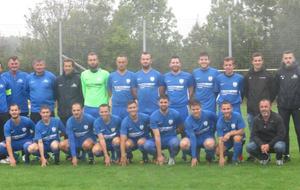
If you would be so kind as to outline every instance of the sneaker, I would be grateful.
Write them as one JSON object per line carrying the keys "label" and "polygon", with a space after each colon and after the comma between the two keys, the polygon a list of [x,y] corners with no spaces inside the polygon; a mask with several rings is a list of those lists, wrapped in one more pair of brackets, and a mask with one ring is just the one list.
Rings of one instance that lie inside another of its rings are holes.
{"label": "sneaker", "polygon": [[3,159],[0,160],[0,164],[10,164],[10,161],[8,156],[7,158]]}
{"label": "sneaker", "polygon": [[284,155],[283,158],[283,162],[290,162],[291,160],[290,155],[288,154],[286,155]]}
{"label": "sneaker", "polygon": [[88,164],[90,165],[94,165],[95,164],[95,160],[93,159],[89,159]]}
{"label": "sneaker", "polygon": [[175,161],[173,157],[172,159],[171,156],[168,161],[168,165],[175,165]]}
{"label": "sneaker", "polygon": [[268,157],[268,158],[264,160],[260,160],[259,163],[262,165],[267,165],[270,161],[270,157]]}
{"label": "sneaker", "polygon": [[239,159],[237,160],[232,160],[231,163],[233,165],[239,165],[241,162]]}
{"label": "sneaker", "polygon": [[282,166],[283,164],[283,160],[276,160],[276,165],[278,166]]}

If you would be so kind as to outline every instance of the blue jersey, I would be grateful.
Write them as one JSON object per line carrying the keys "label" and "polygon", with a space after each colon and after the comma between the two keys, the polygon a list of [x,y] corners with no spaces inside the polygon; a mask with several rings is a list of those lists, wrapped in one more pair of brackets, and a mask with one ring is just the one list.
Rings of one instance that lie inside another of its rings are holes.
{"label": "blue jersey", "polygon": [[10,96],[11,92],[11,87],[10,89],[9,83],[7,83],[5,79],[4,80],[2,76],[0,76],[0,113],[6,113],[8,110],[8,104],[7,100],[9,97],[7,96]]}
{"label": "blue jersey", "polygon": [[213,68],[209,67],[209,68],[205,70],[200,68],[195,69],[192,74],[193,75],[194,83],[195,87],[194,98],[201,103],[203,111],[204,110],[208,110],[214,112],[216,111],[216,98],[214,90],[214,88],[217,76],[220,74],[219,71]]}
{"label": "blue jersey", "polygon": [[150,128],[153,129],[158,129],[160,133],[161,138],[171,136],[177,136],[176,130],[179,125],[183,123],[179,114],[176,110],[169,108],[169,109],[165,116],[160,110],[156,110],[155,113],[154,111],[150,118]]}
{"label": "blue jersey", "polygon": [[37,140],[42,140],[44,144],[45,143],[49,144],[54,140],[60,141],[60,132],[65,133],[65,127],[61,121],[61,120],[57,118],[52,117],[50,118],[50,122],[47,126],[41,119],[36,125],[35,130],[35,135],[34,140],[39,141]]}
{"label": "blue jersey", "polygon": [[20,122],[19,124],[15,124],[12,119],[10,119],[5,123],[4,128],[4,136],[7,137],[11,137],[12,142],[15,141],[27,139],[32,139],[35,126],[34,122],[30,119],[26,117],[22,116],[20,116]]}
{"label": "blue jersey", "polygon": [[88,138],[95,139],[94,129],[93,127],[94,119],[91,115],[84,113],[83,112],[82,117],[80,120],[76,120],[73,115],[67,120],[66,133],[68,136],[69,143],[70,147],[71,154],[72,156],[76,156],[76,142],[74,142],[78,139],[80,139],[80,140]]}
{"label": "blue jersey", "polygon": [[128,138],[136,139],[144,137],[147,138],[149,137],[150,130],[149,128],[149,124],[150,120],[148,115],[142,113],[138,113],[138,119],[136,122],[132,120],[130,116],[125,117],[122,122],[121,125],[120,131],[120,135],[124,135],[130,137]]}
{"label": "blue jersey", "polygon": [[20,108],[22,113],[30,111],[28,109],[28,103],[29,95],[25,88],[26,82],[28,75],[26,72],[21,71],[17,71],[15,76],[9,71],[6,72],[2,74],[2,76],[9,84],[9,85],[11,88],[11,95],[8,99],[8,105],[17,104]]}
{"label": "blue jersey", "polygon": [[188,88],[193,86],[193,82],[192,75],[186,72],[181,71],[177,74],[174,74],[171,72],[166,73],[164,76],[164,85],[166,89],[166,93],[169,97],[170,103],[170,107],[173,108],[178,108],[183,107],[188,105],[189,96],[188,92]]}
{"label": "blue jersey", "polygon": [[216,78],[215,92],[219,93],[218,94],[217,100],[218,104],[220,104],[225,101],[226,101],[232,104],[240,104],[242,101],[242,92],[244,87],[243,86],[244,77],[241,75],[236,73],[232,74],[234,75],[228,76],[223,73],[223,74],[218,75],[217,80]]}
{"label": "blue jersey", "polygon": [[46,105],[50,107],[51,111],[54,111],[54,104],[55,100],[54,97],[54,93],[55,75],[50,72],[46,71],[45,71],[43,75],[36,75],[35,73],[31,73],[28,77],[26,83],[26,88],[29,93],[29,95],[31,103],[31,112],[39,112],[42,105]]}
{"label": "blue jersey", "polygon": [[112,106],[127,106],[127,102],[134,99],[134,97],[132,95],[132,88],[135,88],[136,84],[134,83],[136,82],[135,75],[133,72],[129,71],[126,71],[122,76],[117,70],[109,75],[108,82],[108,87],[112,94]]}
{"label": "blue jersey", "polygon": [[97,135],[101,134],[103,135],[105,140],[111,140],[116,137],[119,136],[120,130],[121,120],[118,116],[112,115],[111,114],[110,120],[108,123],[104,123],[106,122],[102,119],[102,117],[97,118],[94,122],[94,126],[95,134]]}
{"label": "blue jersey", "polygon": [[208,137],[214,137],[215,127],[217,119],[217,117],[214,112],[206,111],[202,110],[200,118],[195,118],[191,115],[187,117],[184,124],[185,128],[185,131],[191,142],[191,149],[192,157],[195,158],[196,156],[197,142],[197,138]]}
{"label": "blue jersey", "polygon": [[222,137],[229,132],[235,130],[243,129],[245,128],[245,124],[241,114],[240,114],[236,112],[232,112],[232,115],[230,119],[229,120],[225,120],[223,115],[220,115],[220,116],[217,123],[217,133],[218,137]]}
{"label": "blue jersey", "polygon": [[159,94],[159,87],[163,86],[163,77],[157,70],[151,69],[150,71],[146,73],[142,70],[141,70],[136,73],[137,87],[137,97],[138,101],[139,111],[140,112],[147,114],[151,114],[160,107],[158,106]]}

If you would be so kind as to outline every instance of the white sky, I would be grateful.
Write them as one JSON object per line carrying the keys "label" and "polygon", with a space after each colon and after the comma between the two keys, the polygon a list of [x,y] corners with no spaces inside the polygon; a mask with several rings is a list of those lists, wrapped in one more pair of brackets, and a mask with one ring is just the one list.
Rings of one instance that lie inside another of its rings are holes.
{"label": "white sky", "polygon": [[[43,0],[0,0],[0,35],[5,36],[15,35],[18,36],[25,35],[27,31],[26,23],[24,16],[29,13],[29,8],[33,8],[36,3]],[[206,21],[206,17],[210,10],[210,4],[211,0],[168,0],[168,5],[172,8],[178,22],[178,30],[183,36],[187,36],[188,33],[197,20],[201,24]]]}

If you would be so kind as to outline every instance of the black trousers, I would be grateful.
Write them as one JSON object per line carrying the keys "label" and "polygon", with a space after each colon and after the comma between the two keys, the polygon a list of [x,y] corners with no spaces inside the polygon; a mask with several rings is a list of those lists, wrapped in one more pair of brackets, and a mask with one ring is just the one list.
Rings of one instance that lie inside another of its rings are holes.
{"label": "black trousers", "polygon": [[9,114],[7,113],[0,113],[0,142],[4,141],[5,140],[4,133],[4,125],[9,118]]}
{"label": "black trousers", "polygon": [[282,118],[284,123],[284,125],[286,129],[286,134],[285,139],[286,145],[286,149],[285,153],[286,155],[289,154],[290,150],[289,137],[289,127],[290,119],[291,115],[294,123],[295,129],[295,130],[297,138],[298,145],[298,149],[300,152],[300,108],[298,109],[289,109],[279,108],[278,106],[278,111]]}
{"label": "black trousers", "polygon": [[[30,119],[35,123],[37,123],[40,119],[41,121],[41,117],[39,112],[31,112],[30,115]],[[54,117],[54,112],[51,112],[51,117]]]}

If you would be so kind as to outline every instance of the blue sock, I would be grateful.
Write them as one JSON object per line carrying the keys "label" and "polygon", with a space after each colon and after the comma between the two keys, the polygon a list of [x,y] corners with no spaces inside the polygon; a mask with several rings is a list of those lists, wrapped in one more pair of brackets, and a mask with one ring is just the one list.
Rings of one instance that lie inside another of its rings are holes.
{"label": "blue sock", "polygon": [[233,150],[234,148],[233,153],[233,161],[237,161],[239,156],[241,153],[242,147],[242,143],[240,142],[234,142],[234,145]]}

